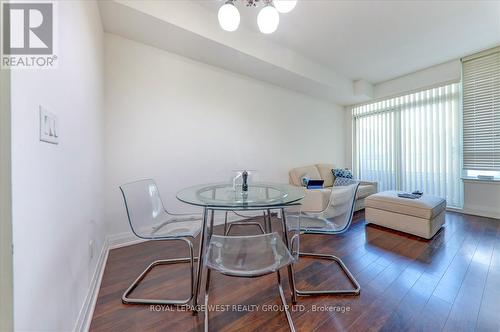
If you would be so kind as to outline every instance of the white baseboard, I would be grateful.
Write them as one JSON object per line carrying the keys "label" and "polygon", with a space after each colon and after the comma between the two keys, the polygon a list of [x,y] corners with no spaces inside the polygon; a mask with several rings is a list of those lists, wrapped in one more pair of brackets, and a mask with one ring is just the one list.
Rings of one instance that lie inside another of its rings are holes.
{"label": "white baseboard", "polygon": [[447,211],[451,211],[459,213],[473,215],[483,217],[496,219],[500,219],[500,211],[495,211],[497,210],[490,209],[483,207],[473,207],[469,206],[462,209],[455,208],[451,208],[447,207]]}
{"label": "white baseboard", "polygon": [[476,206],[468,206],[463,208],[463,210],[465,214],[477,215],[478,216],[496,219],[500,219],[500,211],[493,209],[484,207]]}
{"label": "white baseboard", "polygon": [[97,263],[94,274],[88,289],[87,295],[75,325],[74,331],[79,332],[85,332],[89,330],[102,280],[107,260],[109,255],[109,251],[113,249],[144,242],[146,240],[139,239],[130,232],[125,232],[106,237]]}
{"label": "white baseboard", "polygon": [[136,236],[131,232],[122,232],[124,233],[119,233],[107,236],[108,242],[108,246],[109,250],[110,250],[127,246],[132,245],[143,242],[147,241]]}
{"label": "white baseboard", "polygon": [[74,331],[81,332],[88,331],[89,329],[98,295],[102,279],[108,256],[109,250],[108,239],[106,238],[102,247],[96,266],[84,303],[80,311],[77,321],[75,325]]}

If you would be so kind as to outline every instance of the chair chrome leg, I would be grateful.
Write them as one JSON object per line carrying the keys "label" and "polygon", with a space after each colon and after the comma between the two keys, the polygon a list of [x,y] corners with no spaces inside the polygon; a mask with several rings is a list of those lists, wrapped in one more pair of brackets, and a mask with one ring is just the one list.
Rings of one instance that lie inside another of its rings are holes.
{"label": "chair chrome leg", "polygon": [[192,314],[197,316],[198,308],[198,295],[201,284],[202,273],[201,273],[203,266],[203,256],[205,244],[205,237],[207,236],[206,232],[208,217],[209,209],[205,206],[203,214],[203,221],[202,223],[199,243],[198,252],[198,258],[199,256],[197,267],[196,282],[193,284],[195,285],[192,304],[193,308]]}
{"label": "chair chrome leg", "polygon": [[[278,287],[280,297],[284,310],[289,327],[291,332],[296,332],[295,327],[291,315],[290,311],[288,307],[282,286],[281,278],[279,270],[275,272],[277,273]],[[204,326],[204,332],[208,332],[209,318],[209,307],[208,303],[209,297],[209,291],[210,283],[211,271],[208,267],[206,270],[205,299],[204,304],[205,307]]]}
{"label": "chair chrome leg", "polygon": [[[293,305],[297,303],[296,289],[294,275],[293,269],[292,265],[288,265],[287,269],[288,269],[289,284],[291,292],[292,301]],[[287,224],[284,209],[281,209],[282,226],[283,238],[285,242],[286,247],[291,251],[291,247],[289,242]]]}
{"label": "chair chrome leg", "polygon": [[204,326],[204,331],[207,332],[208,332],[209,309],[208,303],[209,297],[209,291],[210,281],[211,271],[208,267],[206,270],[206,275],[205,294],[205,303],[204,301],[205,307]]}
{"label": "chair chrome leg", "polygon": [[[265,218],[265,222],[267,226],[268,229],[266,230],[270,233],[272,233],[272,225],[271,212],[269,208],[267,211],[267,219]],[[264,213],[264,218],[265,216],[266,218],[265,212]]]}
{"label": "chair chrome leg", "polygon": [[[267,233],[259,222],[248,222],[244,221],[240,222],[236,221],[231,223],[228,223],[228,212],[230,211],[226,211],[225,216],[224,230],[224,234],[225,236],[229,235],[232,226],[237,225],[244,225],[242,226],[249,225],[253,225],[258,226],[263,235],[264,234]],[[266,225],[266,217],[264,212],[264,225]]]}
{"label": "chair chrome leg", "polygon": [[228,233],[228,229],[227,231],[228,225],[228,211],[225,211],[225,215],[224,228],[224,235],[227,235]]}
{"label": "chair chrome leg", "polygon": [[281,276],[279,270],[277,272],[278,284],[278,288],[280,296],[284,309],[284,310],[287,320],[290,330],[290,331],[295,332],[295,328],[294,325],[286,300],[282,286],[281,280]]}
{"label": "chair chrome leg", "polygon": [[237,225],[254,225],[259,227],[259,228],[263,235],[264,234],[266,233],[264,229],[260,223],[258,222],[232,222],[231,224],[230,222],[226,233],[225,234],[226,236],[229,235],[230,231],[232,226]]}
{"label": "chair chrome leg", "polygon": [[335,261],[341,268],[351,283],[355,288],[352,290],[343,289],[337,290],[315,290],[317,291],[309,290],[299,290],[295,287],[295,291],[298,296],[326,295],[359,295],[361,289],[359,284],[352,274],[340,258],[334,255],[321,254],[311,253],[306,253],[300,252],[299,255],[301,257],[308,257]]}
{"label": "chair chrome leg", "polygon": [[[190,257],[186,258],[179,258],[160,260],[155,261],[151,263],[127,289],[122,296],[122,302],[125,304],[147,304],[180,305],[188,303],[193,297],[194,291],[194,261],[198,259],[198,257],[194,257],[193,251],[194,251],[192,242],[188,239],[184,238],[179,238],[177,239],[163,240],[166,241],[178,240],[186,242],[189,248],[190,253]],[[129,296],[132,291],[136,288],[149,272],[156,266],[161,265],[176,264],[179,263],[190,263],[191,278],[190,279],[190,295],[187,299],[181,300],[166,300],[152,299],[130,298]]]}

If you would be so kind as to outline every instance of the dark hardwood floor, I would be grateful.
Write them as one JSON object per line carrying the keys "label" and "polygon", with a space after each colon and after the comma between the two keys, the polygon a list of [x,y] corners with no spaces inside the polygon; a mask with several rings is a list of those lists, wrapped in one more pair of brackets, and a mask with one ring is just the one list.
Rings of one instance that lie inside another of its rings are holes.
{"label": "dark hardwood floor", "polygon": [[[335,254],[341,257],[363,287],[359,296],[300,297],[292,315],[297,331],[500,331],[500,220],[451,213],[447,213],[445,227],[430,241],[371,225],[365,225],[364,212],[358,212],[349,231],[339,236],[317,235],[304,235],[301,239],[301,249]],[[146,266],[153,260],[187,255],[187,251],[180,244],[155,242],[147,242],[110,251],[91,325],[91,331],[203,331],[203,312],[196,316],[180,308],[164,307],[159,311],[153,310],[147,305],[125,305],[121,303],[121,294]],[[287,331],[288,327],[283,312],[270,310],[280,304],[275,274],[253,279],[234,278],[212,273],[210,305],[230,305],[230,310],[210,312],[210,331]],[[158,298],[187,297],[189,284],[187,264],[156,267],[132,295]],[[299,287],[349,287],[348,281],[334,264],[308,259],[302,259],[296,266],[296,279]],[[235,233],[256,231],[251,226],[243,227],[233,228]],[[247,305],[239,310],[231,310],[233,304]],[[259,310],[252,311],[251,305],[259,305]],[[285,288],[289,302],[288,284],[285,280]]]}

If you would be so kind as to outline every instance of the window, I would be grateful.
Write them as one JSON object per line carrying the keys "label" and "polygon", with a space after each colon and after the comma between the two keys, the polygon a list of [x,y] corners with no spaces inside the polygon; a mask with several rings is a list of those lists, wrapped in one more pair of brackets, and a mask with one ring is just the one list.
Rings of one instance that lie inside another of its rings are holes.
{"label": "window", "polygon": [[482,175],[500,178],[500,48],[496,48],[462,59],[463,91],[463,160],[464,174],[469,177],[475,177]]}
{"label": "window", "polygon": [[461,178],[460,119],[459,107],[460,95],[460,83],[455,83],[431,89],[352,108],[354,137],[354,172],[359,179],[377,181],[381,190],[401,190],[410,192],[416,190],[445,198],[449,206],[463,207],[463,192]]}

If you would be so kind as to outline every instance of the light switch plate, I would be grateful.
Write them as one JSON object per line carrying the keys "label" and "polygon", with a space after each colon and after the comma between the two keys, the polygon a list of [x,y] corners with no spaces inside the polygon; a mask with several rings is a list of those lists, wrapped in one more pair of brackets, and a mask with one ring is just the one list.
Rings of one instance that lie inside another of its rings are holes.
{"label": "light switch plate", "polygon": [[57,117],[56,115],[50,112],[40,105],[39,109],[40,111],[40,141],[41,141],[53,144],[59,144]]}

